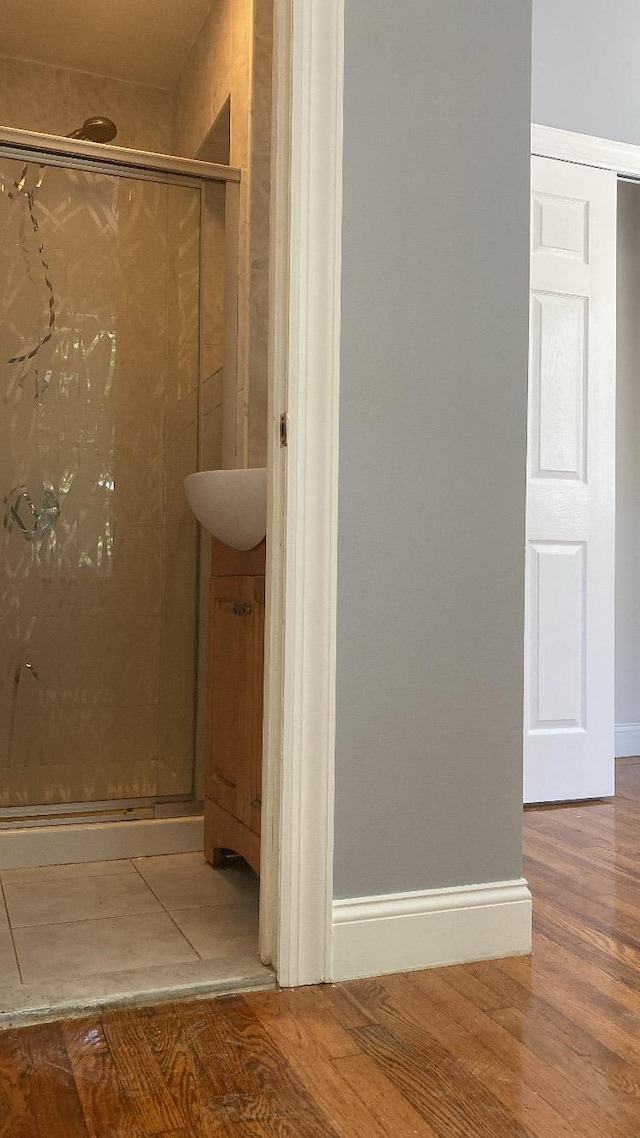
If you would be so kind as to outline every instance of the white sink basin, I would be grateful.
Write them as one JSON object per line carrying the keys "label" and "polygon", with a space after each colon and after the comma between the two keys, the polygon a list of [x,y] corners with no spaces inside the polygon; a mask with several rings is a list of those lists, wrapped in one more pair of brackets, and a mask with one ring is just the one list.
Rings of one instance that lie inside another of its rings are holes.
{"label": "white sink basin", "polygon": [[262,468],[204,471],[189,475],[185,480],[185,490],[188,502],[197,519],[214,537],[233,548],[244,551],[252,549],[262,541],[266,534],[267,487],[267,468]]}

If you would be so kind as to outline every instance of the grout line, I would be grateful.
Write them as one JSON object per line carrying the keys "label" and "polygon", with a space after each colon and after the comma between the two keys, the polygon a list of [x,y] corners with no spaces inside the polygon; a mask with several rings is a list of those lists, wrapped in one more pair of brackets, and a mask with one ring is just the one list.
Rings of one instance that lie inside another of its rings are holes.
{"label": "grout line", "polygon": [[98,917],[83,917],[72,920],[52,922],[44,922],[40,924],[22,925],[15,925],[16,929],[36,929],[59,928],[80,923],[92,923],[110,920],[128,919],[135,917],[150,917],[157,913],[157,909],[124,913],[120,912]]}
{"label": "grout line", "polygon": [[17,950],[15,942],[14,932],[12,923],[10,919],[6,897],[4,891],[4,884],[0,879],[0,893],[2,897],[2,900],[7,918],[7,922],[10,934],[20,985],[24,984]]}
{"label": "grout line", "polygon": [[[69,877],[63,876],[47,877],[43,879],[35,878],[31,880],[20,878],[13,880],[5,881],[4,874],[14,872],[14,870],[0,870],[0,885],[3,890],[5,886],[45,884],[54,881],[64,881],[75,880],[79,881],[101,877],[112,877],[131,876],[131,873],[124,870],[108,873],[71,874]],[[62,868],[62,865],[52,865],[50,866],[38,866],[16,867],[21,871],[30,872],[42,869],[53,869]],[[124,859],[114,859],[113,865],[125,861],[132,865],[132,859],[128,858]],[[92,864],[85,862],[67,863],[70,867],[81,865]]]}
{"label": "grout line", "polygon": [[164,912],[168,915],[177,931],[196,953],[199,959],[204,961],[206,958],[202,957],[201,955],[180,927],[179,927],[172,914],[166,907],[161,899],[146,880],[134,862],[134,867],[153,895],[161,906]]}

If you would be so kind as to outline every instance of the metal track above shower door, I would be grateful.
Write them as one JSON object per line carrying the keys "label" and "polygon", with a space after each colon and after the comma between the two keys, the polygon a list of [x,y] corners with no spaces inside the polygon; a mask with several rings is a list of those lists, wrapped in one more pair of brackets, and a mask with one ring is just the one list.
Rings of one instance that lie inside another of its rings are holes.
{"label": "metal track above shower door", "polygon": [[184,184],[185,178],[197,183],[206,180],[230,183],[240,183],[242,176],[240,169],[219,164],[98,143],[6,127],[0,127],[0,153],[33,161],[40,157],[48,163],[56,164],[56,159],[63,159],[65,165],[74,165],[132,176],[157,179],[159,175],[166,179],[176,176]]}

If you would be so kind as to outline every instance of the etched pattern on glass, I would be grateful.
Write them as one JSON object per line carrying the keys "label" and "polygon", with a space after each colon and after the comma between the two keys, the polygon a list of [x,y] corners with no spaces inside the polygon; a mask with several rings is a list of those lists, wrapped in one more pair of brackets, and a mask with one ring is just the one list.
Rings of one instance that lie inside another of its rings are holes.
{"label": "etched pattern on glass", "polygon": [[[6,807],[156,796],[168,724],[161,725],[161,685],[167,686],[167,657],[193,662],[196,583],[195,527],[182,508],[182,476],[197,464],[197,396],[192,423],[168,431],[176,401],[167,388],[167,362],[183,361],[180,383],[198,384],[198,257],[186,254],[194,309],[176,320],[171,281],[182,246],[199,248],[197,189],[52,166],[30,165],[0,157],[0,399],[0,806]],[[183,726],[171,749],[172,783],[188,794],[192,779],[194,663],[181,680],[182,699],[173,707]],[[167,574],[167,563],[177,549],[176,573]]]}

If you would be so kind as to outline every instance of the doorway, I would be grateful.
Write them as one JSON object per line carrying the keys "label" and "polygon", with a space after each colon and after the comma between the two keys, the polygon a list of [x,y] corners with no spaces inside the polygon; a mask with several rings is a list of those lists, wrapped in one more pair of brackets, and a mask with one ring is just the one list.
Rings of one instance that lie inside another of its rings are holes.
{"label": "doorway", "polygon": [[[335,668],[335,577],[340,246],[340,187],[342,72],[342,4],[334,0],[319,8],[309,0],[276,0],[272,13],[268,2],[260,8],[260,35],[269,37],[274,26],[273,177],[272,181],[267,436],[268,464],[270,472],[267,578],[263,864],[261,882],[261,955],[277,969],[282,984],[314,983],[331,977],[332,903],[333,699]],[[102,840],[98,856],[116,859],[145,822],[129,821],[116,835],[105,824],[87,824]],[[203,160],[226,160],[233,106],[225,105],[219,132],[207,135]],[[135,132],[146,122],[165,131],[166,123],[159,104],[150,117],[136,115],[128,121]],[[26,106],[24,39],[15,76],[22,109]],[[131,148],[145,146],[139,134],[123,140]],[[162,819],[166,831],[190,820]],[[0,836],[5,850],[17,835],[4,833]],[[48,120],[43,128],[55,135],[61,126]],[[45,99],[40,103],[50,117],[54,103]],[[18,141],[32,145],[35,135]],[[19,855],[12,865],[26,866]],[[37,123],[23,124],[32,132]]]}
{"label": "doorway", "polygon": [[[0,859],[6,905],[0,932],[7,943],[7,990],[15,983],[23,1006],[84,1003],[92,983],[107,997],[156,989],[196,990],[221,981],[273,983],[273,973],[260,964],[258,948],[258,878],[242,864],[210,869],[202,863],[202,799],[208,744],[207,608],[210,538],[199,532],[184,493],[184,478],[203,467],[266,465],[271,8],[237,0],[229,4],[188,4],[177,41],[167,23],[152,27],[154,48],[144,59],[109,47],[110,9],[97,38],[88,26],[69,60],[65,22],[73,13],[61,5],[53,34],[22,36],[18,12],[4,46],[29,44],[30,60],[0,59],[4,243],[2,468],[4,478],[2,611],[3,783]],[[7,97],[18,70],[22,95],[18,102]],[[235,927],[216,939],[225,910]],[[175,967],[174,978],[158,974],[163,966]],[[260,153],[262,179],[252,178]]]}
{"label": "doorway", "polygon": [[633,497],[635,472],[633,439],[637,244],[638,160],[636,148],[534,126],[532,176],[532,319],[528,461],[525,738],[525,803],[557,802],[610,796],[614,790],[614,755],[635,754],[633,695],[635,688]]}

